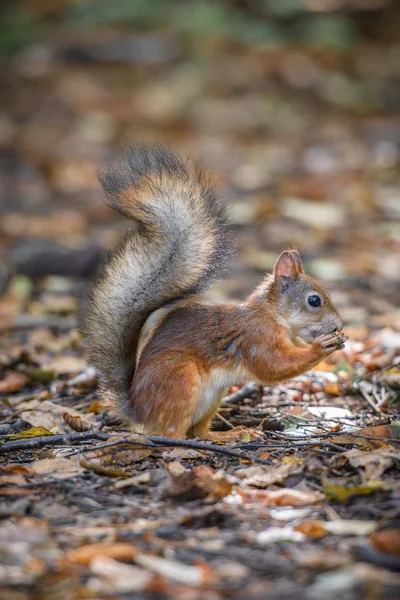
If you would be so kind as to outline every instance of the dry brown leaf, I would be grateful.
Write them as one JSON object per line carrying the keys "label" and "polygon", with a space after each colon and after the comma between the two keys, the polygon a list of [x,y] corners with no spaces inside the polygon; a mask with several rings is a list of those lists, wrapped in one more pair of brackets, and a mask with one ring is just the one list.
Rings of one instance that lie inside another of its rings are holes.
{"label": "dry brown leaf", "polygon": [[318,539],[327,535],[327,532],[322,521],[315,520],[313,521],[306,521],[302,523],[295,527],[296,531],[299,531],[305,535],[309,538],[314,539]]}
{"label": "dry brown leaf", "polygon": [[75,431],[79,432],[88,431],[92,429],[93,425],[87,422],[79,416],[74,416],[70,414],[67,411],[62,414],[62,416],[65,422]]}
{"label": "dry brown leaf", "polygon": [[37,496],[34,494],[32,494],[32,490],[29,488],[21,488],[17,487],[5,488],[0,487],[0,496],[13,496],[28,495],[33,499],[31,500],[36,499]]}
{"label": "dry brown leaf", "polygon": [[147,571],[136,566],[124,564],[113,558],[105,556],[97,556],[90,561],[90,571],[99,578],[89,582],[88,587],[92,592],[96,592],[96,596],[103,597],[104,595],[113,596],[116,594],[125,594],[129,592],[139,592],[144,590],[149,587],[154,576]]}
{"label": "dry brown leaf", "polygon": [[385,489],[385,483],[382,481],[369,480],[362,483],[352,481],[347,478],[332,478],[322,477],[322,483],[324,491],[328,500],[336,502],[343,502],[352,496],[369,495],[375,493],[376,491]]}
{"label": "dry brown leaf", "polygon": [[17,391],[23,388],[30,380],[24,375],[20,373],[12,372],[7,375],[4,379],[0,381],[0,393],[9,393]]}
{"label": "dry brown leaf", "polygon": [[[65,422],[62,415],[65,411],[64,407],[47,400],[40,402],[35,399],[35,400],[21,404],[20,407],[21,411],[20,418],[36,427],[42,426],[52,431],[70,433],[70,428]],[[95,422],[95,415],[83,415],[74,409],[69,407],[67,412],[72,416],[81,416],[87,422]]]}
{"label": "dry brown leaf", "polygon": [[360,467],[364,468],[365,476],[367,480],[371,479],[376,480],[380,478],[385,471],[392,466],[395,462],[400,460],[400,456],[390,449],[382,448],[371,451],[365,451],[355,448],[345,452],[341,455],[347,458],[351,465],[357,468]]}
{"label": "dry brown leaf", "polygon": [[16,440],[26,438],[33,438],[38,437],[49,436],[53,435],[51,431],[44,427],[40,426],[36,426],[29,429],[26,429],[20,432],[13,434],[7,434],[7,440]]}
{"label": "dry brown leaf", "polygon": [[208,501],[215,501],[229,495],[233,488],[234,482],[232,478],[226,475],[223,471],[215,472],[212,468],[207,465],[199,465],[190,470],[182,470],[182,466],[174,467],[178,474],[170,473],[170,478],[161,484],[161,498],[167,498],[171,497],[175,498],[188,499],[207,498]]}
{"label": "dry brown leaf", "polygon": [[123,469],[109,466],[110,467],[102,466],[100,459],[93,459],[92,461],[88,461],[81,457],[80,461],[80,465],[84,468],[92,471],[98,474],[103,475],[110,477],[129,477],[129,474],[124,471]]}
{"label": "dry brown leaf", "polygon": [[245,485],[252,486],[259,488],[265,488],[274,483],[282,483],[291,474],[295,472],[300,472],[302,469],[297,460],[291,462],[287,461],[283,464],[271,467],[263,466],[254,466],[236,472],[235,475],[243,478],[243,482]]}
{"label": "dry brown leaf", "polygon": [[356,431],[349,433],[344,433],[337,436],[333,436],[326,439],[327,441],[342,445],[355,445],[366,450],[371,450],[379,448],[387,448],[390,442],[384,441],[389,438],[397,438],[393,429],[390,425],[377,425],[377,426],[362,428]]}
{"label": "dry brown leaf", "polygon": [[122,443],[106,448],[101,448],[97,449],[96,447],[85,453],[85,459],[89,461],[98,460],[100,465],[104,467],[111,465],[118,467],[129,465],[142,460],[150,456],[156,451],[156,447],[151,447],[141,446],[140,443],[149,443],[140,434],[130,434],[128,439],[139,442],[136,444],[125,443],[123,436],[116,436],[109,438],[108,443],[120,441]]}
{"label": "dry brown leaf", "polygon": [[100,542],[81,546],[66,553],[64,557],[59,561],[60,565],[71,564],[89,565],[93,560],[100,557],[104,557],[116,560],[128,561],[132,562],[135,558],[137,554],[137,550],[132,545],[125,543],[104,543]]}
{"label": "dry brown leaf", "polygon": [[0,474],[4,472],[5,473],[14,473],[29,474],[33,474],[34,472],[31,468],[23,465],[17,464],[13,463],[15,464],[1,465],[0,466]]}
{"label": "dry brown leaf", "polygon": [[371,534],[370,538],[372,543],[377,550],[396,556],[400,556],[400,527],[390,527],[382,529]]}
{"label": "dry brown leaf", "polygon": [[340,389],[339,382],[333,382],[327,381],[324,387],[324,390],[327,394],[335,396],[339,396],[341,392]]}
{"label": "dry brown leaf", "polygon": [[56,479],[66,479],[77,476],[81,471],[81,469],[75,458],[46,458],[44,459],[36,460],[31,465],[34,472],[41,475],[50,475]]}
{"label": "dry brown leaf", "polygon": [[204,563],[198,566],[193,566],[180,562],[163,558],[156,556],[144,554],[138,554],[135,558],[136,563],[169,580],[186,585],[193,586],[199,586],[212,580],[213,576],[212,570]]}
{"label": "dry brown leaf", "polygon": [[105,408],[105,404],[100,400],[94,400],[90,405],[87,410],[87,414],[92,413],[98,413]]}
{"label": "dry brown leaf", "polygon": [[16,473],[15,474],[1,475],[0,478],[0,486],[13,485],[17,486],[26,484],[26,480],[25,478],[22,474]]}
{"label": "dry brown leaf", "polygon": [[238,493],[245,503],[261,503],[266,505],[287,506],[301,506],[316,503],[324,498],[323,494],[315,491],[305,492],[289,488],[283,488],[283,489],[271,491],[263,490],[238,490]]}
{"label": "dry brown leaf", "polygon": [[22,219],[20,213],[9,213],[1,217],[0,229],[10,235],[22,235],[32,237],[39,237],[52,238],[58,240],[62,235],[70,236],[74,233],[84,234],[87,229],[87,222],[85,216],[77,211],[66,210],[64,211],[58,211],[49,216],[41,215],[40,216],[34,215],[24,214]]}
{"label": "dry brown leaf", "polygon": [[66,355],[62,355],[55,358],[50,362],[43,365],[45,369],[55,373],[57,375],[70,374],[74,374],[78,373],[82,371],[87,367],[87,363],[84,359],[73,356]]}

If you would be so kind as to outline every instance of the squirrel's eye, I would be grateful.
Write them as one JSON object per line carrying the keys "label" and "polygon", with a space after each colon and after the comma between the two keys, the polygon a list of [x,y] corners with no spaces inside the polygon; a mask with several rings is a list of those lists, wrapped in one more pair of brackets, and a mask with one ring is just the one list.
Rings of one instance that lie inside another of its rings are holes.
{"label": "squirrel's eye", "polygon": [[320,307],[321,305],[321,298],[317,295],[310,295],[308,298],[308,303],[311,307],[316,308]]}

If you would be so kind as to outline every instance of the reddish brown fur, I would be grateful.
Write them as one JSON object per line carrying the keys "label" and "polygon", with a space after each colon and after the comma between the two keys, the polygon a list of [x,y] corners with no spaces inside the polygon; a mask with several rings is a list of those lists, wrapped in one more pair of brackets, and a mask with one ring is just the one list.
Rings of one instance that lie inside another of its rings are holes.
{"label": "reddish brown fur", "polygon": [[[273,275],[268,275],[247,301],[238,306],[201,304],[192,299],[224,270],[229,251],[225,211],[203,171],[192,167],[173,152],[158,146],[152,148],[140,146],[126,151],[115,164],[106,165],[100,176],[108,204],[131,220],[133,225],[106,265],[100,278],[93,287],[86,309],[85,326],[90,358],[101,373],[105,394],[124,416],[147,433],[173,437],[183,437],[188,434],[214,438],[229,437],[231,433],[209,433],[210,424],[218,408],[227,385],[250,378],[273,385],[309,369],[344,343],[345,337],[338,334],[343,324],[328,295],[318,283],[305,275],[300,256],[296,250],[284,251],[275,264]],[[159,308],[167,311],[149,333],[142,333],[147,321]],[[319,297],[317,305],[310,301],[311,295]]]}
{"label": "reddish brown fur", "polygon": [[[191,418],[200,399],[200,393],[213,369],[222,369],[227,371],[244,370],[250,379],[254,379],[270,385],[278,384],[315,366],[327,353],[317,340],[310,344],[292,341],[288,330],[277,318],[281,295],[278,283],[279,276],[275,275],[275,279],[270,280],[267,293],[261,297],[256,291],[247,302],[239,306],[225,305],[217,306],[188,302],[172,310],[158,323],[142,348],[132,386],[133,419],[144,426],[145,431],[169,437],[184,437],[188,432],[203,437],[220,437],[209,432],[209,427],[222,399],[223,391],[216,391],[215,400],[212,406],[198,423],[191,423]],[[296,277],[301,277],[315,289],[322,292],[321,286],[296,270]],[[330,301],[324,292],[325,302]]]}

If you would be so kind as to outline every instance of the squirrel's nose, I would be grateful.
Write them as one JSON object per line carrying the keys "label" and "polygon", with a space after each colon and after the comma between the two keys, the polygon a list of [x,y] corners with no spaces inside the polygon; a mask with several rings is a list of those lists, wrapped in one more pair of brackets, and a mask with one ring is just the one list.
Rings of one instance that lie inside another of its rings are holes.
{"label": "squirrel's nose", "polygon": [[339,318],[335,320],[336,328],[335,326],[335,331],[337,332],[341,332],[343,329],[343,323],[340,317]]}

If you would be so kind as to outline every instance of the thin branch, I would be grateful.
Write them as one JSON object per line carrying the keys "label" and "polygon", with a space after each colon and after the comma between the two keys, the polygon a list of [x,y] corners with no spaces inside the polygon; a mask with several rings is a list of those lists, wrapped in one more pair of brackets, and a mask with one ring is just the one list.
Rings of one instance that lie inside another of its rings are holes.
{"label": "thin branch", "polygon": [[84,432],[76,432],[51,436],[40,436],[32,438],[7,442],[0,445],[0,454],[12,451],[25,450],[31,450],[47,446],[66,445],[76,442],[92,439],[97,440],[106,440],[113,436],[103,433],[96,429]]}
{"label": "thin branch", "polygon": [[262,385],[254,382],[250,382],[244,386],[236,392],[227,396],[223,399],[223,403],[237,404],[242,400],[251,397],[256,391],[261,391]]}
{"label": "thin branch", "polygon": [[[108,443],[95,446],[86,449],[77,449],[75,453],[80,454],[85,452],[103,449],[123,444],[127,444],[136,446],[160,448],[165,447],[184,447],[194,449],[200,451],[213,452],[230,456],[269,466],[271,466],[275,463],[266,459],[262,459],[251,454],[243,450],[238,451],[231,448],[227,448],[223,446],[183,439],[167,438],[155,436],[144,436],[144,442],[127,438]],[[147,444],[145,440],[149,440]]]}
{"label": "thin branch", "polygon": [[231,429],[234,429],[234,425],[233,425],[224,417],[219,413],[216,413],[216,418],[217,418]]}
{"label": "thin branch", "polygon": [[376,404],[374,400],[364,387],[364,386],[360,384],[359,386],[358,386],[361,393],[364,398],[368,403],[373,410],[379,414],[382,412],[381,410]]}

